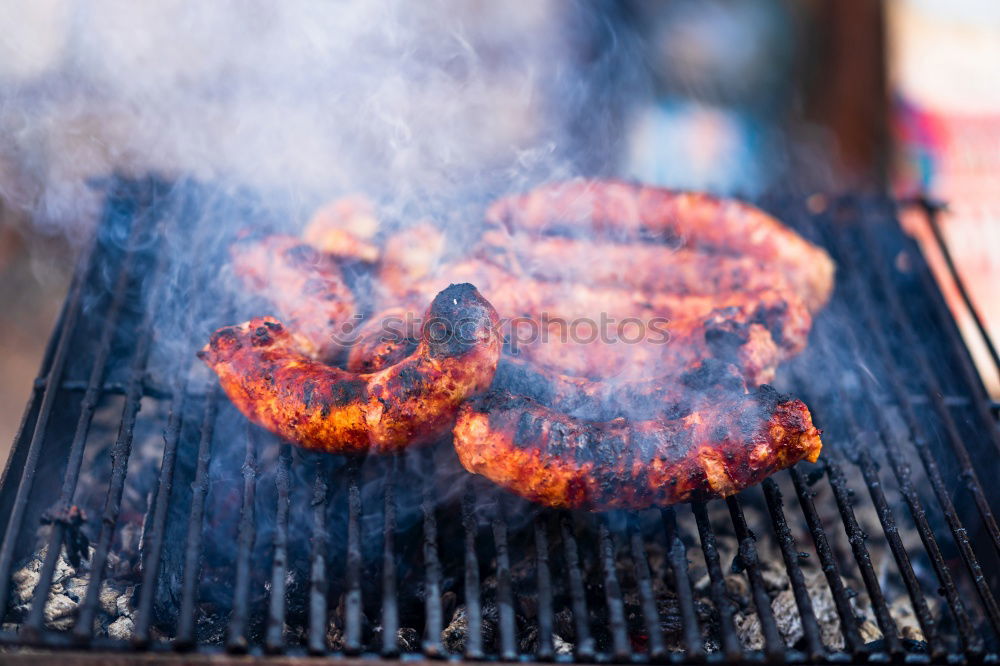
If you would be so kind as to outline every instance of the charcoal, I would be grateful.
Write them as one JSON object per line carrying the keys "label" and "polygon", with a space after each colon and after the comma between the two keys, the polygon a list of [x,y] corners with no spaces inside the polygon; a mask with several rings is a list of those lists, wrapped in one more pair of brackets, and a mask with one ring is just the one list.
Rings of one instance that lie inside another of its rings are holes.
{"label": "charcoal", "polygon": [[125,641],[130,640],[134,632],[134,625],[131,618],[122,616],[108,625],[107,633],[110,638]]}
{"label": "charcoal", "polygon": [[534,620],[537,618],[538,606],[538,597],[537,593],[525,592],[521,592],[515,595],[514,602],[518,612],[522,616],[527,620]]}
{"label": "charcoal", "polygon": [[[74,627],[78,607],[85,597],[90,580],[89,561],[93,554],[93,547],[90,547],[78,566],[74,567],[67,557],[65,550],[61,551],[57,561],[43,614],[44,625],[51,629],[65,631]],[[122,618],[130,619],[128,623],[119,623],[116,628],[117,635],[122,636],[126,627],[131,626],[132,602],[135,586],[123,586],[111,580],[104,580],[99,591],[98,602],[99,612],[95,622],[96,632],[110,636],[110,625]],[[11,615],[21,621],[26,618],[38,583],[43,562],[47,554],[47,548],[43,547],[11,576],[14,586],[10,610]],[[112,554],[109,558],[109,566],[114,567],[118,558]]]}
{"label": "charcoal", "polygon": [[420,648],[420,636],[416,629],[405,627],[397,630],[397,639],[400,651],[406,653],[406,652],[413,653],[418,652]]}
{"label": "charcoal", "polygon": [[518,649],[521,654],[533,654],[537,651],[539,642],[539,634],[537,626],[532,625],[527,627],[523,630],[518,632]]}
{"label": "charcoal", "polygon": [[453,616],[458,604],[458,598],[456,594],[453,590],[448,590],[441,594],[441,598],[442,616],[446,618]]}
{"label": "charcoal", "polygon": [[442,632],[441,637],[442,644],[447,651],[457,654],[462,654],[465,650],[468,631],[468,620],[465,605],[460,605],[455,610],[449,623]]}
{"label": "charcoal", "polygon": [[554,614],[554,631],[571,643],[576,641],[575,621],[572,612],[569,608],[563,607]]}

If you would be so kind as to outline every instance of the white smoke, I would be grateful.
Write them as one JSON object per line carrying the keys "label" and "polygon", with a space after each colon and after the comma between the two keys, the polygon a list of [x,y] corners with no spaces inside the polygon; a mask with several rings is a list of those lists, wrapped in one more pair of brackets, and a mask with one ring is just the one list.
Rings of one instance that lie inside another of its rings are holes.
{"label": "white smoke", "polygon": [[[611,113],[605,104],[616,91],[607,81],[629,78],[614,63],[629,41],[613,34],[607,51],[587,46],[587,37],[610,29],[595,11],[551,0],[517,3],[381,0],[260,2],[161,0],[152,3],[111,0],[77,3],[0,1],[0,144],[0,197],[31,210],[39,222],[72,228],[94,208],[85,179],[113,172],[183,175],[293,191],[307,200],[359,189],[401,202],[467,187],[508,188],[540,171],[554,178],[574,170],[571,160],[585,143],[593,155],[608,141]],[[582,118],[602,136],[579,135],[580,127],[567,127]]]}

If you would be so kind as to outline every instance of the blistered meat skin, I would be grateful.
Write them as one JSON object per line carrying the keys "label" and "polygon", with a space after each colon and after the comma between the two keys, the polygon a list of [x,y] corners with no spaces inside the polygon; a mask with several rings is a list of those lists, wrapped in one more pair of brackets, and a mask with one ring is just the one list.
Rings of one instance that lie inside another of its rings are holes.
{"label": "blistered meat skin", "polygon": [[834,263],[827,253],[760,209],[747,203],[697,192],[684,192],[618,181],[577,180],[544,185],[524,194],[498,199],[487,211],[487,220],[496,226],[542,234],[548,233],[586,235],[623,240],[651,238],[674,245],[755,258],[779,271],[801,290],[811,311],[819,311],[828,301],[833,289]]}
{"label": "blistered meat skin", "polygon": [[257,318],[238,326],[221,328],[198,355],[218,375],[222,388],[236,407],[251,421],[302,447],[334,453],[384,453],[435,440],[450,428],[461,402],[489,388],[501,351],[498,316],[492,307],[471,284],[451,285],[436,296],[426,315],[420,343],[409,357],[377,372],[360,375],[315,361],[299,351],[297,337],[272,317]]}
{"label": "blistered meat skin", "polygon": [[683,417],[633,421],[622,419],[600,422],[577,419],[542,405],[529,398],[494,390],[462,406],[454,430],[454,446],[464,467],[525,498],[550,507],[593,510],[634,509],[666,505],[698,499],[729,496],[801,460],[816,461],[821,449],[820,431],[813,426],[810,412],[802,402],[779,394],[767,385],[750,393],[708,400]]}

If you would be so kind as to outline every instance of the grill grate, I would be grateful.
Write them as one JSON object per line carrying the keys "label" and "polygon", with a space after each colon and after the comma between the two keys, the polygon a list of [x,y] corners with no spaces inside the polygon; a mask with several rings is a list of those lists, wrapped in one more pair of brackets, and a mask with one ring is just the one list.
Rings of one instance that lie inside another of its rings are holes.
{"label": "grill grate", "polygon": [[[819,464],[798,466],[730,499],[637,513],[581,514],[539,510],[455,469],[454,456],[444,446],[393,459],[358,462],[304,453],[242,421],[191,356],[214,327],[238,320],[259,305],[233,303],[218,268],[231,224],[206,224],[204,220],[270,218],[251,196],[224,194],[200,186],[120,181],[111,187],[104,221],[78,268],[36,384],[0,488],[0,608],[5,609],[0,645],[56,648],[159,649],[230,653],[460,656],[470,660],[701,661],[709,654],[728,662],[900,659],[942,661],[996,659],[1000,621],[997,599],[1000,534],[993,512],[1000,434],[984,389],[916,244],[900,232],[891,201],[845,198],[820,207],[793,200],[764,201],[764,206],[830,249],[839,266],[836,299],[817,320],[809,351],[781,371],[779,382],[810,405],[828,443]],[[67,623],[51,610],[53,590],[69,599],[68,557],[81,532],[96,539],[84,556],[85,586],[76,586]],[[108,590],[122,591],[115,612],[131,621],[126,637],[109,629]],[[911,609],[911,628],[903,629],[902,607]],[[81,527],[70,509],[76,504],[87,518]],[[39,562],[26,578],[25,561]]]}

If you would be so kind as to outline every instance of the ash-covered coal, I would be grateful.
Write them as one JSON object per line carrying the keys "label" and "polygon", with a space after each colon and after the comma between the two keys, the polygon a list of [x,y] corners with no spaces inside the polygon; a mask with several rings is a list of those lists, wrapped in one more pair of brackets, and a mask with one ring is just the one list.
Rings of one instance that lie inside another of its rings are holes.
{"label": "ash-covered coal", "polygon": [[[84,599],[91,577],[89,565],[94,549],[90,547],[78,567],[71,564],[62,552],[58,558],[51,588],[44,607],[44,627],[64,631],[71,629],[75,624],[77,610]],[[134,629],[132,613],[135,587],[131,585],[126,586],[113,581],[103,580],[99,594],[99,610],[95,622],[95,629],[98,634],[121,640],[130,639]],[[14,630],[27,618],[39,579],[42,565],[48,550],[44,548],[32,557],[12,575],[13,589],[12,602],[3,629]],[[108,564],[113,571],[121,563],[116,555],[110,554]]]}

